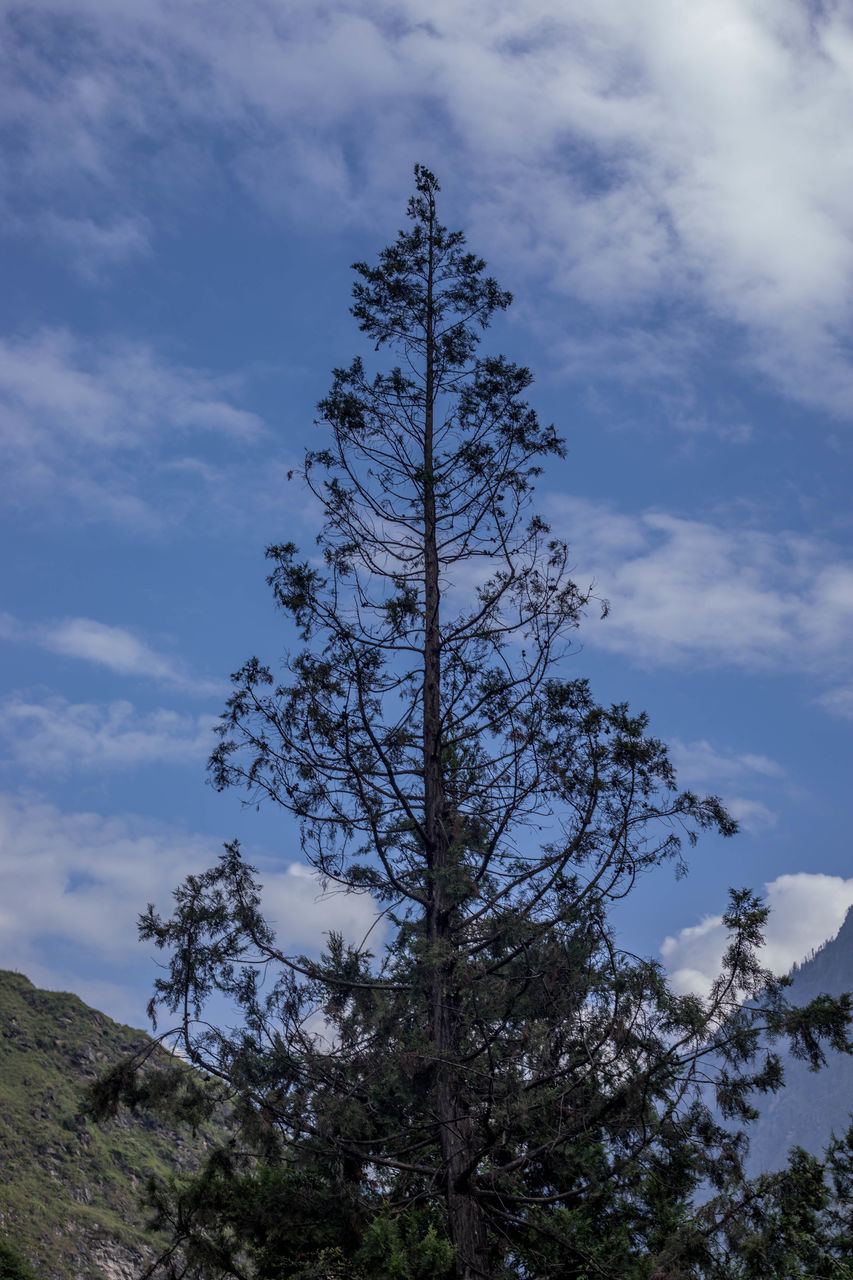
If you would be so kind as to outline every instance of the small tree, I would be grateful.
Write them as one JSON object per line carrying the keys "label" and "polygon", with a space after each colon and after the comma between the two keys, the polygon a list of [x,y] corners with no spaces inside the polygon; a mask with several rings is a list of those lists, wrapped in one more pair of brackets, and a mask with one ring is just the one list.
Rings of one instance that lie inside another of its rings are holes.
{"label": "small tree", "polygon": [[0,1238],[0,1280],[37,1280],[35,1273],[8,1241]]}
{"label": "small tree", "polygon": [[[179,1012],[186,1054],[228,1085],[250,1161],[233,1148],[181,1202],[183,1239],[202,1241],[222,1274],[498,1277],[645,1277],[701,1274],[744,1200],[741,1166],[744,1143],[712,1118],[703,1088],[713,1076],[722,1116],[749,1119],[751,1092],[779,1086],[778,1060],[758,1047],[760,1036],[786,1033],[816,1062],[822,1036],[844,1046],[848,1008],[843,1000],[793,1014],[755,956],[766,911],[748,892],[735,893],[727,918],[732,943],[708,1001],[670,993],[658,966],[619,953],[608,920],[608,905],[630,893],[638,874],[674,859],[702,828],[732,836],[736,828],[718,799],[678,791],[666,749],[626,705],[597,705],[585,681],[564,675],[571,637],[590,598],[569,577],[567,548],[527,506],[543,460],[565,456],[562,442],[523,401],[531,374],[502,358],[477,355],[480,332],[511,302],[456,233],[438,223],[435,176],[417,166],[408,227],[372,266],[356,263],[353,315],[376,348],[396,352],[398,365],[370,375],[361,359],[337,371],[319,415],[330,440],[306,458],[304,478],[325,511],[318,558],[302,560],[291,542],[268,549],[275,602],[298,626],[304,646],[288,659],[283,680],[254,657],[236,675],[210,768],[215,787],[243,787],[252,801],[270,800],[297,816],[305,852],[326,884],[374,896],[390,938],[377,957],[332,935],[322,960],[290,955],[264,921],[255,876],[232,844],[216,868],[183,884],[169,920],[148,909],[141,931],[172,957],[153,1000]],[[212,992],[225,992],[242,1011],[242,1028],[233,1033],[200,1020]],[[690,1198],[703,1179],[717,1195],[695,1212]],[[329,1203],[340,1205],[341,1230],[329,1226]],[[163,1201],[160,1222],[179,1222]]]}

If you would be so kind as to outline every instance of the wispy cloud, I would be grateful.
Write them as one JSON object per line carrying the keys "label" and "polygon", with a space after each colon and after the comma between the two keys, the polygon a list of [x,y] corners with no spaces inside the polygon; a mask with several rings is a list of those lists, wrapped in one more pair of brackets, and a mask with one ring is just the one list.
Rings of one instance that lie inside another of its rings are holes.
{"label": "wispy cloud", "polygon": [[[0,111],[21,141],[5,158],[6,203],[17,216],[51,198],[63,218],[90,215],[108,252],[110,232],[144,216],[150,192],[159,200],[187,181],[197,189],[213,166],[212,131],[221,139],[215,157],[255,198],[307,219],[372,222],[389,201],[395,206],[414,157],[459,175],[456,195],[479,246],[549,283],[545,293],[582,302],[586,324],[612,331],[615,318],[664,301],[679,302],[678,328],[664,325],[664,343],[677,344],[687,311],[706,334],[711,315],[741,337],[742,357],[788,394],[849,419],[853,378],[846,342],[853,305],[853,217],[846,178],[853,162],[853,25],[844,6],[709,0],[674,7],[668,0],[603,0],[593,8],[578,1],[529,0],[524,6],[435,0],[427,22],[416,0],[290,4],[286,13],[259,0],[246,0],[238,12],[216,3],[179,7],[156,0],[121,7],[103,0],[42,0],[5,17],[7,58]],[[59,61],[54,37],[70,30]]]}
{"label": "wispy cloud", "polygon": [[234,381],[171,363],[143,344],[82,340],[63,330],[44,330],[27,339],[0,339],[0,444],[6,457],[0,486],[7,500],[19,506],[36,502],[44,513],[64,499],[87,514],[145,526],[163,519],[162,501],[150,504],[144,499],[145,479],[162,473],[174,459],[172,450],[202,434],[245,447],[263,436],[265,428],[257,416],[233,403]]}
{"label": "wispy cloud", "polygon": [[196,677],[181,660],[158,652],[131,630],[86,618],[68,618],[45,624],[26,624],[8,614],[0,614],[0,638],[11,642],[35,644],[50,652],[85,661],[120,675],[142,678],[179,689],[183,692],[202,695],[222,692],[221,684]]}
{"label": "wispy cloud", "polygon": [[128,701],[117,701],[107,704],[71,703],[59,696],[36,702],[16,694],[0,703],[0,731],[3,735],[3,754],[32,773],[40,775],[46,767],[55,776],[64,776],[72,772],[126,770],[148,765],[200,764],[211,751],[213,744],[212,729],[216,718],[212,716],[191,717],[164,708],[141,714]]}
{"label": "wispy cloud", "polygon": [[845,719],[853,719],[853,680],[848,684],[840,685],[829,690],[820,696],[817,700],[819,704],[830,713]]}
{"label": "wispy cloud", "polygon": [[741,828],[752,836],[757,836],[775,827],[778,821],[777,814],[763,801],[748,797],[736,795],[726,797],[726,808],[733,818],[739,823]]}
{"label": "wispy cloud", "polygon": [[[110,818],[91,812],[65,813],[34,794],[0,794],[0,967],[15,968],[47,986],[81,991],[101,1003],[107,1012],[142,1024],[147,994],[139,990],[144,956],[137,941],[136,920],[149,901],[168,912],[173,888],[187,874],[212,866],[221,850],[215,841],[129,815]],[[375,919],[374,902],[364,895],[323,895],[313,872],[298,863],[264,864],[264,906],[284,950],[317,952],[329,930],[336,930],[359,942]],[[51,957],[62,955],[61,970]],[[109,973],[113,981],[104,985],[103,974]]]}
{"label": "wispy cloud", "polygon": [[97,282],[105,273],[131,259],[150,252],[150,228],[147,220],[139,216],[119,216],[107,221],[100,221],[92,217],[65,217],[48,211],[28,229],[50,244],[62,258],[69,260],[74,269],[86,280]]}
{"label": "wispy cloud", "polygon": [[733,781],[740,782],[750,777],[777,779],[785,774],[779,763],[762,754],[727,752],[714,747],[705,739],[687,743],[675,738],[671,744],[670,753],[677,770],[680,781],[691,786],[706,786],[723,781]]}
{"label": "wispy cloud", "polygon": [[670,755],[675,767],[679,784],[721,794],[730,813],[749,834],[758,835],[776,825],[777,817],[771,805],[755,794],[757,789],[770,790],[774,798],[784,777],[784,770],[777,762],[762,754],[719,750],[705,739],[687,743],[675,738],[670,745]]}
{"label": "wispy cloud", "polygon": [[[827,875],[802,872],[780,876],[765,884],[766,900],[772,911],[765,931],[766,943],[761,953],[761,963],[775,973],[783,974],[806,957],[808,953],[836,935],[853,903],[853,879]],[[675,988],[682,992],[695,991],[705,995],[720,970],[721,959],[726,945],[726,933],[720,915],[711,915],[665,939],[660,949]]]}
{"label": "wispy cloud", "polygon": [[569,539],[581,579],[595,578],[599,592],[613,603],[610,618],[587,633],[596,644],[649,665],[692,663],[757,670],[799,671],[827,681],[844,679],[851,667],[849,639],[853,625],[853,565],[839,547],[791,533],[775,533],[690,519],[655,510],[630,517],[603,504],[553,497],[548,508],[554,523]]}

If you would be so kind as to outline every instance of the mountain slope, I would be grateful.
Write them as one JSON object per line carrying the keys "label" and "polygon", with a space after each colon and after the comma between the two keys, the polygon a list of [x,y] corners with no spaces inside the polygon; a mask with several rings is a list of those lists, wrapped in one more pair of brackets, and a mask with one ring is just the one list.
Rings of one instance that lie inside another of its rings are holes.
{"label": "mountain slope", "polygon": [[[834,1132],[839,1135],[847,1130],[853,1117],[853,1057],[829,1050],[827,1067],[816,1073],[789,1054],[783,1055],[786,1085],[780,1092],[759,1102],[762,1114],[752,1130],[749,1167],[752,1172],[776,1169],[784,1166],[790,1147],[797,1145],[819,1155]],[[793,1004],[804,1005],[822,993],[836,996],[853,990],[853,913],[851,909],[837,937],[826,943],[811,957],[793,970],[793,983],[786,994]]]}
{"label": "mountain slope", "polygon": [[113,1022],[72,995],[38,990],[23,975],[0,970],[0,1240],[4,1238],[28,1260],[42,1280],[131,1280],[151,1261],[153,1241],[144,1229],[144,1213],[139,1207],[139,1193],[150,1174],[161,1178],[179,1166],[195,1166],[207,1140],[178,1134],[147,1117],[120,1115],[115,1121],[98,1126],[80,1114],[83,1090],[105,1067],[136,1049],[148,1036]]}

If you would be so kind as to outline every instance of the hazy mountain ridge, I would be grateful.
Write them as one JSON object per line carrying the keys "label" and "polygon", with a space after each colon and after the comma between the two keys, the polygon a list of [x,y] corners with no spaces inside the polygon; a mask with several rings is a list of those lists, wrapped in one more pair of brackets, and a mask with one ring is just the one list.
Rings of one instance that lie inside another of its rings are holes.
{"label": "hazy mountain ridge", "polygon": [[[818,1155],[822,1152],[833,1133],[840,1135],[847,1130],[853,1117],[853,1056],[827,1050],[827,1067],[816,1073],[811,1071],[806,1064],[787,1053],[782,1054],[786,1084],[779,1093],[757,1101],[762,1113],[752,1131],[749,1167],[754,1172],[779,1168],[785,1164],[790,1148],[797,1145]],[[851,909],[835,938],[825,943],[792,971],[793,982],[786,994],[793,1004],[804,1005],[822,993],[834,996],[853,990],[853,913]]]}
{"label": "hazy mountain ridge", "polygon": [[132,1280],[152,1258],[152,1239],[145,1231],[139,1195],[149,1175],[163,1177],[180,1165],[196,1164],[208,1141],[204,1136],[177,1133],[149,1117],[120,1112],[116,1120],[98,1126],[80,1113],[84,1089],[108,1066],[150,1039],[143,1032],[115,1023],[73,995],[39,990],[20,974],[0,970],[0,1232],[34,1268],[41,1280]]}

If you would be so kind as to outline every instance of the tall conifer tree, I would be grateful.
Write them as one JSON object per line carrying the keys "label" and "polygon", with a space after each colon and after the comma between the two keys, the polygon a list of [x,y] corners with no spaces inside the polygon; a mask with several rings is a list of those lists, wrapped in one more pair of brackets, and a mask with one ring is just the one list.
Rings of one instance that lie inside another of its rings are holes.
{"label": "tall conifer tree", "polygon": [[[234,1119],[265,1172],[239,1169],[232,1151],[161,1217],[227,1274],[286,1277],[317,1275],[614,1278],[708,1275],[744,1194],[740,1165],[744,1143],[712,1117],[702,1086],[713,1076],[722,1116],[748,1119],[752,1092],[778,1086],[778,1062],[758,1038],[788,1033],[817,1062],[822,1036],[844,1045],[847,1008],[843,1001],[794,1016],[755,957],[765,911],[749,893],[734,894],[727,919],[733,940],[709,1000],[672,995],[657,966],[619,953],[608,919],[609,905],[630,892],[639,874],[674,859],[703,827],[728,837],[736,828],[718,799],[678,791],[666,749],[626,705],[600,706],[569,664],[573,632],[590,597],[569,578],[567,547],[527,505],[544,460],[564,456],[563,442],[523,401],[531,373],[502,358],[478,355],[480,334],[511,300],[436,213],[436,177],[418,165],[407,227],[374,265],[356,263],[353,315],[377,350],[395,354],[392,368],[370,373],[361,358],[336,371],[318,421],[327,441],[307,455],[304,478],[325,512],[318,557],[301,559],[292,542],[270,547],[270,587],[303,638],[281,677],[253,658],[236,675],[210,768],[217,788],[236,786],[297,816],[306,854],[327,885],[374,896],[389,940],[377,957],[332,935],[322,960],[292,955],[264,921],[255,877],[233,844],[216,868],[180,887],[171,919],[148,912],[142,932],[172,955],[153,1001],[181,1012],[185,1050],[238,1098]],[[200,1020],[212,992],[226,992],[245,1019],[236,1033]],[[714,1195],[696,1212],[690,1197],[703,1179]],[[327,1234],[331,1203],[340,1207],[340,1232]]]}

